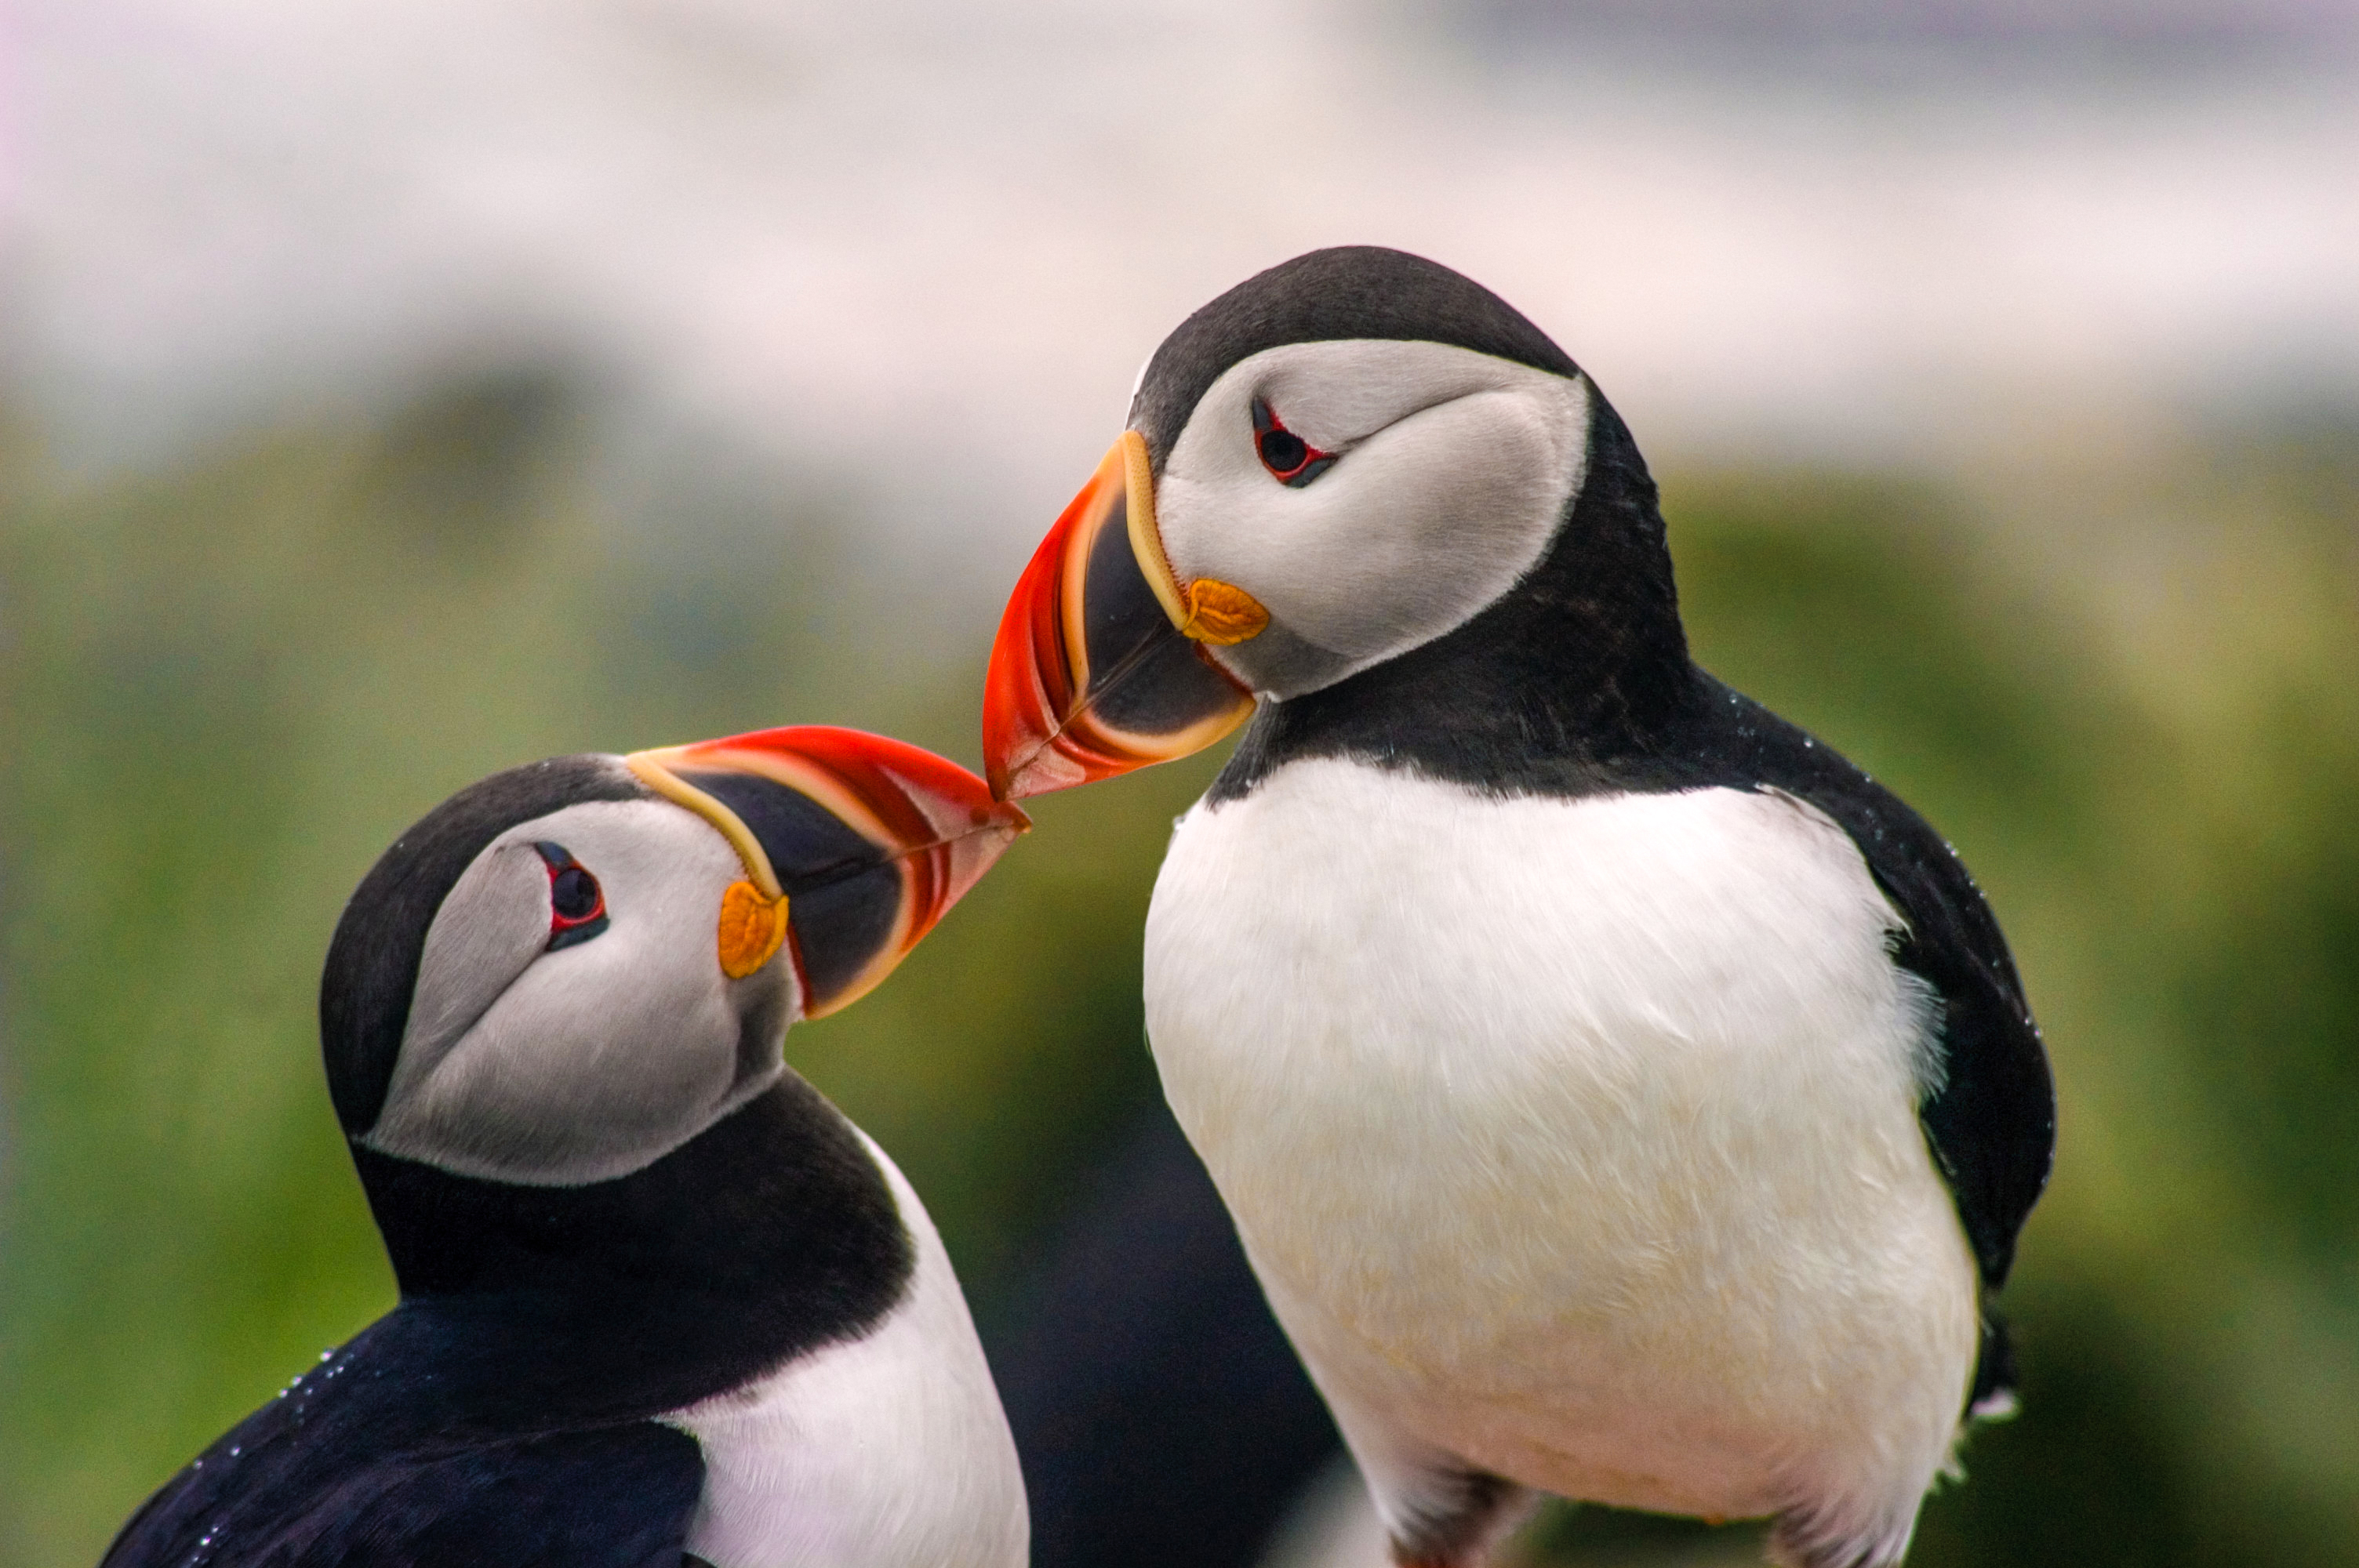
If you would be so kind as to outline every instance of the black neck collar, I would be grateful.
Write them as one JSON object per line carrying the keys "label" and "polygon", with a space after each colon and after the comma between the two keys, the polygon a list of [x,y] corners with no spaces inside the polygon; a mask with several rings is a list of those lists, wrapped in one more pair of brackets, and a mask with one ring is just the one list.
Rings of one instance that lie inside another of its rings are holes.
{"label": "black neck collar", "polygon": [[394,1315],[427,1339],[446,1396],[463,1418],[495,1426],[537,1427],[553,1421],[645,1418],[738,1386],[810,1348],[860,1335],[903,1296],[914,1267],[914,1247],[883,1173],[849,1122],[810,1085],[792,1075],[656,1163],[619,1179],[573,1187],[530,1188],[465,1177],[354,1145],[353,1153],[395,1268],[404,1301]]}

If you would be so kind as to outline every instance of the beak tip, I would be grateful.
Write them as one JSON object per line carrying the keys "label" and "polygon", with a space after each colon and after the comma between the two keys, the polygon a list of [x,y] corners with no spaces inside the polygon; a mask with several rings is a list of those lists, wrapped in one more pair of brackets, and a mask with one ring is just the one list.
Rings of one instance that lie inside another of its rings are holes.
{"label": "beak tip", "polygon": [[1010,839],[1031,830],[1033,825],[1028,816],[1017,806],[1000,780],[992,783],[990,803],[976,806],[970,814],[971,827],[978,832],[995,832],[1006,835]]}
{"label": "beak tip", "polygon": [[1082,777],[1066,777],[1072,770],[1052,739],[1058,730],[1045,712],[1005,702],[998,695],[1005,683],[995,683],[995,689],[986,698],[984,741],[984,775],[992,801],[1011,811],[1015,801],[1083,782]]}
{"label": "beak tip", "polygon": [[995,794],[1013,809],[1016,801],[1035,797],[1089,782],[1099,776],[1059,753],[1054,748],[1045,748],[1014,766],[995,769],[999,780],[994,784]]}

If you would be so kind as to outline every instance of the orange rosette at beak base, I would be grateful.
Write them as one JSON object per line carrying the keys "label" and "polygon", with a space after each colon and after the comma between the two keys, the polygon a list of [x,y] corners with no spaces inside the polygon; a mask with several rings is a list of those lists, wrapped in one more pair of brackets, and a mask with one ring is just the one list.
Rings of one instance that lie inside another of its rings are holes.
{"label": "orange rosette at beak base", "polygon": [[1049,532],[1026,568],[1004,612],[986,676],[984,735],[986,769],[995,798],[1019,798],[1089,783],[1192,753],[1217,741],[1253,710],[1253,695],[1202,652],[1202,643],[1233,643],[1260,632],[1267,613],[1244,591],[1205,579],[1182,590],[1164,557],[1155,524],[1151,470],[1143,438],[1126,430]]}
{"label": "orange rosette at beak base", "polygon": [[657,793],[703,816],[736,848],[748,877],[732,887],[716,914],[718,952],[724,972],[740,979],[785,946],[801,980],[804,1017],[820,1017],[849,1005],[881,981],[1030,824],[1019,808],[995,799],[983,780],[936,754],[888,738],[828,726],[800,725],[634,753],[625,762]]}

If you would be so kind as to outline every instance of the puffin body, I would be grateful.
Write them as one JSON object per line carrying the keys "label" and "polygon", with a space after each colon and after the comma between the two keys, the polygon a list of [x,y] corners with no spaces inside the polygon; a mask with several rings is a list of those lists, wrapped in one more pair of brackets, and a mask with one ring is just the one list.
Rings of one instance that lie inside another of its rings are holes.
{"label": "puffin body", "polygon": [[1198,806],[1176,830],[1147,923],[1147,1023],[1169,1098],[1222,1190],[1273,1304],[1375,1485],[1411,1518],[1447,1513],[1470,1472],[1621,1507],[1739,1518],[1804,1509],[1843,1539],[1897,1548],[1955,1433],[1978,1346],[1973,1260],[1913,1111],[1933,1062],[1929,997],[1885,948],[1895,918],[1842,830],[1796,796],[1725,788],[1571,799],[1484,797],[1458,784],[1324,758],[1284,765],[1242,799]]}
{"label": "puffin body", "polygon": [[527,1564],[1018,1568],[1028,1530],[1015,1450],[949,1260],[919,1198],[883,1152],[782,1061],[788,1025],[846,1004],[880,979],[1022,827],[970,774],[914,748],[854,732],[805,727],[621,757],[566,757],[495,776],[444,803],[387,851],[348,904],[326,964],[321,1013],[331,1090],[400,1286],[400,1303],[196,1458],[125,1525],[107,1564]]}
{"label": "puffin body", "polygon": [[1952,851],[1916,814],[1825,746],[1697,669],[1687,655],[1654,489],[1619,417],[1560,350],[1488,292],[1418,257],[1359,249],[1313,254],[1245,283],[1186,322],[1148,363],[1120,452],[1036,557],[1002,627],[985,721],[995,784],[1014,795],[1084,782],[1193,749],[1250,712],[1254,723],[1226,770],[1175,830],[1147,920],[1148,1032],[1170,1104],[1220,1189],[1272,1305],[1338,1419],[1405,1564],[1470,1565],[1522,1517],[1536,1490],[1658,1511],[1777,1519],[1772,1549],[1807,1568],[1896,1563],[1966,1416],[2010,1406],[2005,1336],[1988,1307],[2050,1159],[2054,1108],[2043,1054],[1999,930]]}

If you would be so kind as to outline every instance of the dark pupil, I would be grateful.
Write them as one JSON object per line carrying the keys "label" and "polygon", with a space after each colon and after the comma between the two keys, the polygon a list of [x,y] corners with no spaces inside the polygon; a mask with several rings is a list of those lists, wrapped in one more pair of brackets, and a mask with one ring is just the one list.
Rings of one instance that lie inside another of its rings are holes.
{"label": "dark pupil", "polygon": [[553,909],[557,915],[567,920],[583,920],[594,913],[599,902],[599,888],[594,877],[581,866],[570,866],[557,872],[552,881],[551,897]]}
{"label": "dark pupil", "polygon": [[1266,464],[1275,472],[1285,473],[1301,467],[1308,455],[1308,449],[1302,439],[1289,431],[1277,429],[1263,433],[1259,438],[1260,452]]}

